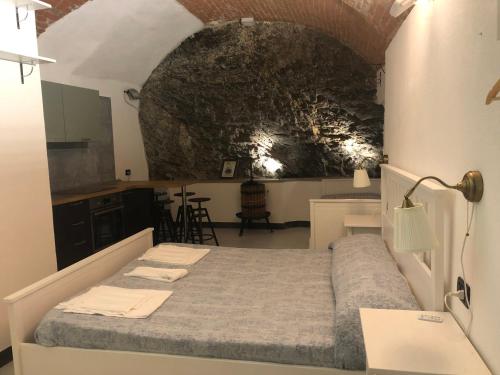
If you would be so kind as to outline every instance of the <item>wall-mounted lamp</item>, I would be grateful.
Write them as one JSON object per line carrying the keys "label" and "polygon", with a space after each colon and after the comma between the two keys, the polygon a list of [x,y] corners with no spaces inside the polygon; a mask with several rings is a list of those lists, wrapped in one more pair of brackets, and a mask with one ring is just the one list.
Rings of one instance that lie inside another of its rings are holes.
{"label": "wall-mounted lamp", "polygon": [[137,90],[133,88],[131,88],[124,91],[124,92],[127,96],[129,100],[140,100],[141,98],[140,92]]}
{"label": "wall-mounted lamp", "polygon": [[363,157],[361,161],[357,163],[356,169],[354,170],[353,187],[356,188],[362,188],[369,187],[371,184],[369,176],[367,172],[367,170],[364,166],[365,161],[369,159],[373,160],[377,160],[372,157]]}
{"label": "wall-mounted lamp", "polygon": [[362,168],[358,168],[360,169],[355,169],[354,173],[353,186],[355,188],[362,188],[369,187],[371,184],[368,174],[366,169]]}
{"label": "wall-mounted lamp", "polygon": [[395,0],[391,8],[390,9],[390,15],[393,17],[398,17],[402,14],[408,9],[416,3],[416,0]]}
{"label": "wall-mounted lamp", "polygon": [[137,104],[137,106],[130,102],[131,101],[137,101],[141,99],[141,95],[139,91],[133,88],[131,88],[123,91],[123,98],[126,104],[130,106],[136,110],[139,111],[139,107]]}
{"label": "wall-mounted lamp", "polygon": [[431,179],[436,181],[448,188],[460,191],[468,202],[479,202],[482,198],[484,188],[482,174],[478,171],[469,171],[464,176],[461,182],[455,185],[449,185],[442,180],[433,176],[429,176],[422,178],[405,194],[402,206],[394,208],[394,250],[402,252],[426,251],[434,247],[435,241],[435,237],[422,204],[414,204],[409,198],[422,181]]}

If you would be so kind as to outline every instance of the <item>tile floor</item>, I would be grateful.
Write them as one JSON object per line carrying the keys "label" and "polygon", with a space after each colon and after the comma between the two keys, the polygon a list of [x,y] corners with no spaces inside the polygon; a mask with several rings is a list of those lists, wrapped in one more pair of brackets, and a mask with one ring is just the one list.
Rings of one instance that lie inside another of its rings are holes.
{"label": "tile floor", "polygon": [[0,375],[13,375],[14,373],[13,366],[11,362],[10,364],[9,364],[5,366],[0,368]]}
{"label": "tile floor", "polygon": [[[309,236],[309,228],[292,228],[277,230],[271,233],[263,229],[247,229],[242,237],[239,236],[239,229],[227,228],[217,228],[216,232],[221,246],[249,248],[308,248]],[[14,375],[12,363],[0,368],[0,375]]]}
{"label": "tile floor", "polygon": [[292,228],[275,230],[271,234],[268,230],[262,229],[246,229],[242,237],[239,236],[239,230],[231,228],[216,228],[216,232],[221,246],[239,247],[246,248],[309,248],[309,228],[296,227],[298,228]]}

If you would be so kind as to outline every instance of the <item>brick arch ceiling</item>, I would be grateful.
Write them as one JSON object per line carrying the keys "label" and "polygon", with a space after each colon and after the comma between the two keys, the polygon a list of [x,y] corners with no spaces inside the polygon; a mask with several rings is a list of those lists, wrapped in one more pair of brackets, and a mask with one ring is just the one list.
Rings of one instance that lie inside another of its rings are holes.
{"label": "brick arch ceiling", "polygon": [[[384,53],[390,41],[405,18],[406,14],[398,18],[391,17],[388,12],[394,0],[179,0],[190,12],[204,22],[238,19],[244,17],[253,17],[259,21],[282,21],[300,24],[320,30],[334,37],[366,59],[369,63],[380,64],[384,63]],[[37,29],[39,34],[44,32],[51,24],[82,5],[89,0],[44,0],[52,4],[53,9],[37,12]]]}

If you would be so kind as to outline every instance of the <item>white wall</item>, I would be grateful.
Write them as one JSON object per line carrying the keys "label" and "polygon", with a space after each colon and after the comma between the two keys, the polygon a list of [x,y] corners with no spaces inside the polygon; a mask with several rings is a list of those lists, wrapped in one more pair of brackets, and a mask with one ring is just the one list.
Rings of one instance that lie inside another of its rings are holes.
{"label": "white wall", "polygon": [[57,64],[42,67],[42,79],[50,81],[95,89],[99,90],[101,95],[111,98],[112,108],[116,174],[119,179],[126,180],[125,169],[132,169],[131,180],[148,180],[148,169],[137,111],[126,104],[123,98],[123,90],[130,88],[139,89],[162,59],[186,38],[202,28],[204,24],[189,12],[175,0],[148,0],[147,2],[134,0],[100,0],[88,2],[77,10],[72,12],[52,25],[39,38],[40,52],[57,58]]}
{"label": "white wall", "polygon": [[[266,208],[272,214],[270,220],[274,223],[283,223],[295,221],[309,221],[310,217],[309,204],[309,199],[319,199],[322,195],[333,194],[362,193],[380,193],[380,180],[372,179],[372,184],[369,188],[357,189],[352,188],[352,179],[325,179],[323,180],[304,180],[300,181],[294,180],[286,181],[266,182]],[[211,201],[204,204],[208,209],[213,222],[240,222],[235,214],[241,211],[240,182],[220,182],[218,183],[199,183],[188,186],[188,190],[194,192],[201,197],[210,197]],[[177,213],[177,208],[180,203],[180,198],[175,198],[174,210],[173,214]],[[171,194],[179,192],[172,190]]]}
{"label": "white wall", "polygon": [[[499,297],[500,279],[500,248],[497,231],[500,226],[500,102],[488,106],[484,104],[486,94],[500,76],[500,43],[497,39],[497,0],[420,0],[399,31],[386,52],[386,86],[385,151],[394,165],[419,175],[435,174],[452,183],[458,182],[468,169],[478,169],[484,174],[485,192],[482,202],[478,204],[470,241],[465,258],[466,275],[472,289],[472,307],[474,312],[471,339],[494,373],[500,374],[500,301]],[[447,289],[453,289],[460,271],[459,255],[465,226],[466,204],[460,193],[456,193],[451,252],[447,257]],[[466,323],[468,318],[467,310],[459,302],[452,305],[462,322]]]}
{"label": "white wall", "polygon": [[[35,68],[32,75],[26,78],[26,85],[21,85],[18,64],[0,60],[0,169],[1,173],[0,198],[0,299],[5,296],[48,275],[56,270],[55,249],[52,222],[52,216],[41,92],[39,70]],[[0,0],[0,50],[15,50],[29,54],[38,55],[33,13],[22,25],[22,31],[17,30],[15,19],[15,8],[12,2],[7,0]],[[10,346],[6,307],[0,303],[0,351]]]}

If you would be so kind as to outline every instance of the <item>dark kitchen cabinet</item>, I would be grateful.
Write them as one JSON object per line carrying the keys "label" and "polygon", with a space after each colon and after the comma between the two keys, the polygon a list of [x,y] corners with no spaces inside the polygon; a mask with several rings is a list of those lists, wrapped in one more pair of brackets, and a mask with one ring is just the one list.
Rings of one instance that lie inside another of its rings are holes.
{"label": "dark kitchen cabinet", "polygon": [[96,252],[140,231],[153,226],[154,189],[134,189],[127,191],[61,205],[53,206],[53,214],[57,261],[59,270],[69,266],[91,255]]}
{"label": "dark kitchen cabinet", "polygon": [[122,200],[124,208],[124,218],[125,236],[128,237],[146,228],[154,226],[153,217],[154,190],[145,188],[146,189],[135,189],[126,191],[122,193]]}
{"label": "dark kitchen cabinet", "polygon": [[57,261],[58,269],[62,269],[87,257],[93,254],[93,250],[90,218],[89,203],[87,200],[84,200],[53,207],[53,214]]}

